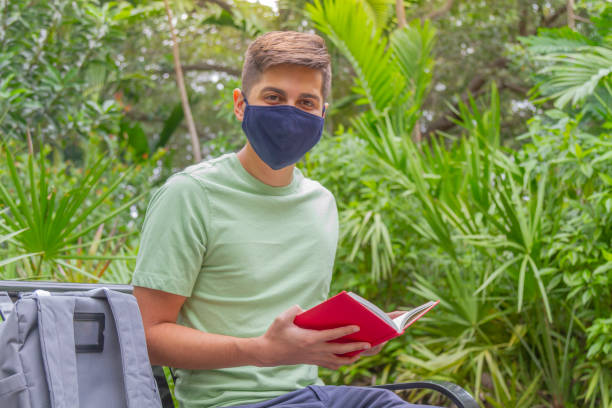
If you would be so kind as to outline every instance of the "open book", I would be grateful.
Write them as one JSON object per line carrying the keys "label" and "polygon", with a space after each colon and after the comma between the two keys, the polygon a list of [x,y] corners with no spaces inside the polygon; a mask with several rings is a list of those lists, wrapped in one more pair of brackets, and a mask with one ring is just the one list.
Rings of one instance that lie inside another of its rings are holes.
{"label": "open book", "polygon": [[[294,322],[297,326],[308,329],[324,330],[351,325],[356,325],[360,327],[360,331],[343,337],[334,341],[343,343],[364,341],[369,343],[373,347],[383,342],[403,334],[406,328],[415,322],[440,302],[438,301],[431,301],[412,309],[397,317],[393,320],[380,308],[363,298],[351,292],[343,291],[312,308],[297,315]],[[345,354],[344,356],[350,356],[358,354],[364,350]]]}

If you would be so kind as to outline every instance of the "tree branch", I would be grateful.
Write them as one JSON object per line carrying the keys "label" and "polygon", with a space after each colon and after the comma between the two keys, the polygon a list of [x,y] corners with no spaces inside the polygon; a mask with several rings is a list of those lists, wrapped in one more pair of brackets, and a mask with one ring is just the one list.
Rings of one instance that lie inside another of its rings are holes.
{"label": "tree branch", "polygon": [[546,27],[550,27],[557,19],[559,17],[564,14],[567,10],[567,6],[562,6],[558,8],[550,15],[548,17],[542,16],[542,25]]}
{"label": "tree branch", "polygon": [[224,10],[231,14],[233,14],[232,9],[232,7],[227,3],[221,0],[199,0],[199,3],[211,3],[215,4]]}
{"label": "tree branch", "polygon": [[[181,67],[184,72],[189,71],[212,71],[223,72],[236,77],[241,77],[241,70],[234,68],[220,65],[216,64],[212,64],[201,62],[202,63],[186,64],[182,65]],[[164,73],[170,73],[174,72],[174,68],[163,68],[158,71]]]}
{"label": "tree branch", "polygon": [[505,80],[501,80],[500,83],[500,89],[507,89],[517,94],[522,96],[527,95],[528,91],[531,89],[522,85],[518,84]]}
{"label": "tree branch", "polygon": [[447,0],[446,2],[440,9],[432,11],[424,16],[423,19],[427,19],[434,20],[449,12],[451,9],[454,2],[454,0]]}
{"label": "tree branch", "polygon": [[576,20],[586,23],[592,24],[591,20],[589,20],[589,19],[576,14],[574,14],[574,16],[575,20]]}

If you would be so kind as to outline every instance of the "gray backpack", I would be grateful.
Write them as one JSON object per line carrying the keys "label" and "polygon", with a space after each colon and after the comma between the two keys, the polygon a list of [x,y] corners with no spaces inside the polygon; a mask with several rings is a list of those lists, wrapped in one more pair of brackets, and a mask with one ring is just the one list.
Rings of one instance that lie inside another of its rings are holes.
{"label": "gray backpack", "polygon": [[39,291],[22,295],[5,322],[0,323],[0,408],[126,408],[161,407],[161,402],[148,358],[142,322],[138,306],[133,296],[102,288],[84,292],[52,293]]}

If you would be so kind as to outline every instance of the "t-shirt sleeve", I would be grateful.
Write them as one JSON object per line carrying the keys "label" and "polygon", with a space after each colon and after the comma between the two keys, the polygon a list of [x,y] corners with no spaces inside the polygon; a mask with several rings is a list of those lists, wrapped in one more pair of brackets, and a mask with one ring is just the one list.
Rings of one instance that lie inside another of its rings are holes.
{"label": "t-shirt sleeve", "polygon": [[207,241],[205,220],[208,212],[207,199],[204,188],[199,182],[188,175],[179,173],[171,177],[153,196],[148,206],[142,231],[139,251],[137,257],[136,266],[132,280],[133,285],[155,289],[187,297],[191,295],[196,280],[201,269],[206,250]]}

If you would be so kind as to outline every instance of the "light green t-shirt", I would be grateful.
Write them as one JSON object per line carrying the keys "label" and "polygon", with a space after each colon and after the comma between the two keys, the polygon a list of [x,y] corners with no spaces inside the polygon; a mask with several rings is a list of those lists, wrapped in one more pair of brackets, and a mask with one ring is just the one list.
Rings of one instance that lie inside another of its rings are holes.
{"label": "light green t-shirt", "polygon": [[[245,170],[235,154],[228,154],[219,158],[193,165],[174,175],[153,195],[147,210],[132,285],[156,289],[188,297],[179,314],[178,323],[207,332],[246,338],[262,335],[278,315],[296,303],[306,310],[324,300],[328,294],[338,235],[337,212],[333,195],[318,183],[305,178],[297,168],[289,186],[273,187],[260,182]],[[176,395],[184,408],[233,406],[263,401],[312,384],[320,384],[316,366],[305,365],[260,368],[252,366],[213,370],[177,370]]]}

